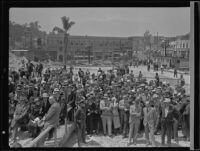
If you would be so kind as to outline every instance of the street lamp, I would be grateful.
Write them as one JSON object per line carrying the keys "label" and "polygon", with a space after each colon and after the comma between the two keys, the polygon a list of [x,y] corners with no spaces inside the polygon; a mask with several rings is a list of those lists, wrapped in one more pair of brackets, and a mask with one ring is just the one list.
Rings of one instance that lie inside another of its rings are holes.
{"label": "street lamp", "polygon": [[164,45],[165,55],[166,57],[166,48],[168,47],[167,44],[167,40],[165,39],[163,39],[162,42]]}
{"label": "street lamp", "polygon": [[85,47],[86,49],[87,51],[88,49],[88,62],[90,65],[91,61],[91,47],[92,47],[88,42]]}

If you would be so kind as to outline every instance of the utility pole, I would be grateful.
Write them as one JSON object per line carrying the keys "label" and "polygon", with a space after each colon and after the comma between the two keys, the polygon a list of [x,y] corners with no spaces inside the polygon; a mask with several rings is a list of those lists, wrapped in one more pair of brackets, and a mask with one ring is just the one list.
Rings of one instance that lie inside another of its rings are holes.
{"label": "utility pole", "polygon": [[157,33],[157,52],[158,50],[158,31]]}
{"label": "utility pole", "polygon": [[91,61],[90,58],[91,46],[88,46],[88,59],[89,65]]}
{"label": "utility pole", "polygon": [[165,53],[165,58],[166,56],[166,41],[164,41],[164,45]]}

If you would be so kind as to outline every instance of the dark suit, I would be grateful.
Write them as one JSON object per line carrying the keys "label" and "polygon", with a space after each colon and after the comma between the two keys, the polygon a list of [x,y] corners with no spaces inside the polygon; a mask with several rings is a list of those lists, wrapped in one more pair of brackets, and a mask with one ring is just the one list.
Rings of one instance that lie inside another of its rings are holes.
{"label": "dark suit", "polygon": [[51,105],[48,100],[49,99],[45,100],[41,100],[43,101],[42,108],[42,116],[44,116],[48,111]]}
{"label": "dark suit", "polygon": [[189,102],[185,108],[184,112],[183,113],[183,125],[182,129],[184,136],[186,136],[188,139],[190,136],[190,105]]}
{"label": "dark suit", "polygon": [[74,113],[74,109],[76,105],[75,106],[76,98],[77,98],[76,91],[72,91],[71,94],[69,94],[67,102],[72,108],[67,114],[68,114],[68,117],[70,121],[73,121]]}
{"label": "dark suit", "polygon": [[162,144],[166,143],[165,142],[165,135],[167,135],[167,144],[171,144],[172,133],[173,121],[174,116],[173,113],[173,106],[171,105],[169,105],[168,112],[166,116],[165,113],[166,115],[165,110],[165,109],[166,108],[162,107],[161,120],[161,130]]}
{"label": "dark suit", "polygon": [[178,126],[180,114],[178,110],[178,108],[176,104],[175,106],[174,104],[172,113],[173,115],[173,128],[172,133],[173,131],[173,136],[172,139],[173,137],[176,141],[177,143],[178,141]]}
{"label": "dark suit", "polygon": [[86,121],[86,112],[85,108],[83,108],[79,106],[78,107],[78,108],[76,112],[75,113],[76,131],[77,129],[78,135],[78,146],[82,140],[83,143],[84,141],[85,143],[85,137]]}

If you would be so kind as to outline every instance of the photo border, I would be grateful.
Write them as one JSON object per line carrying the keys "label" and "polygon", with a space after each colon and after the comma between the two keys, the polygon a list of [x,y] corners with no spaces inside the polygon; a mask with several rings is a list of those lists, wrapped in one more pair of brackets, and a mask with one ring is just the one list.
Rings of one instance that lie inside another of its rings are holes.
{"label": "photo border", "polygon": [[[59,7],[57,8],[66,7],[190,7],[190,1],[182,0],[178,0],[174,2],[173,0],[165,1],[123,1],[117,1],[119,0],[111,1],[80,1],[76,0],[72,1],[54,1],[56,0],[41,1],[37,0],[33,1],[13,1],[9,0],[2,3],[3,5],[2,10],[3,14],[1,28],[2,32],[1,37],[1,46],[2,48],[0,57],[1,73],[1,81],[2,83],[0,87],[1,91],[0,97],[1,103],[1,148],[12,150],[8,145],[8,86],[8,67],[9,59],[8,51],[4,50],[8,50],[9,24],[8,25],[9,19],[9,9],[15,7]],[[194,32],[192,36],[194,36],[194,59],[190,61],[190,65],[192,70],[190,76],[195,78],[191,78],[191,90],[193,90],[194,96],[193,95],[194,102],[192,110],[194,114],[194,119],[191,120],[194,121],[194,127],[191,128],[193,135],[194,144],[192,149],[200,148],[199,145],[199,139],[200,135],[198,129],[200,129],[199,124],[200,119],[199,106],[200,108],[199,97],[200,92],[199,89],[199,66],[200,62],[199,51],[199,37],[199,11],[200,7],[199,3],[194,3]],[[130,148],[122,148],[120,149],[130,150],[136,149],[147,150],[155,149],[162,150],[167,150],[172,149],[179,150],[190,150],[186,147],[176,148],[171,147],[169,148]],[[67,148],[51,148],[51,149],[56,150],[65,149]],[[41,148],[35,148],[32,150],[40,150]],[[80,148],[87,150],[91,148]],[[43,148],[45,151],[45,149],[49,150],[50,148]],[[95,150],[99,150],[96,147]],[[80,149],[78,148],[72,148],[75,149]],[[21,148],[24,150],[25,148]],[[193,87],[192,85],[193,82]],[[107,148],[102,148],[105,149]]]}

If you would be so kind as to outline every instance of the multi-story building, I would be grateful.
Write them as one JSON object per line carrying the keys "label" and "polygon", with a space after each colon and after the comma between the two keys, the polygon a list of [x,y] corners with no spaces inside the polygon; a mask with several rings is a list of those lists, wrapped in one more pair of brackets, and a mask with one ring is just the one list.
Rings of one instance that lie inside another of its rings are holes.
{"label": "multi-story building", "polygon": [[47,37],[47,47],[46,52],[48,52],[49,56],[50,59],[54,61],[58,61],[63,62],[64,60],[64,53],[65,47],[64,38],[64,34],[62,33],[56,34],[53,32],[51,33],[49,33]]}
{"label": "multi-story building", "polygon": [[169,67],[176,67],[180,69],[189,69],[189,56],[190,46],[190,42],[189,38],[185,39],[186,38],[177,37],[179,38],[174,41],[171,41],[166,49],[165,48],[158,50],[160,51],[156,54],[154,54],[154,61],[155,61],[161,64],[166,65]]}
{"label": "multi-story building", "polygon": [[[127,60],[125,61],[131,60],[134,55],[139,59],[143,60],[148,59],[152,59],[160,64],[164,64],[170,67],[177,66],[181,68],[185,66],[185,67],[189,67],[189,40],[179,40],[173,41],[174,39],[172,36],[167,42],[170,44],[163,48],[161,47],[164,37],[162,36],[152,36],[151,42],[149,46],[144,45],[144,36],[122,37],[108,37],[86,36],[75,36],[71,35],[67,37],[67,43],[65,48],[65,37],[64,33],[55,33],[53,32],[47,35],[47,47],[46,51],[51,59],[55,61],[64,62],[65,57],[68,62],[89,62],[101,60],[113,62],[123,60]],[[147,56],[152,56],[152,53],[147,52],[155,52],[152,58]]]}
{"label": "multi-story building", "polygon": [[144,37],[142,36],[134,36],[129,38],[132,42],[133,56],[134,56],[141,60],[150,59],[152,59],[152,52],[159,50],[161,47],[161,42],[163,38],[164,40],[164,37],[162,36],[151,36],[150,40],[149,38],[149,42],[148,44],[144,42]]}
{"label": "multi-story building", "polygon": [[[70,35],[67,40],[66,57],[67,61],[73,61],[80,62],[78,61],[99,60],[108,60],[113,61],[117,60],[122,56],[125,54],[131,54],[132,50],[131,42],[128,37],[107,37],[87,36],[72,36]],[[47,51],[52,53],[53,54],[53,58],[61,62],[64,62],[65,55],[65,51],[64,34],[62,33],[50,33],[47,38]]]}

